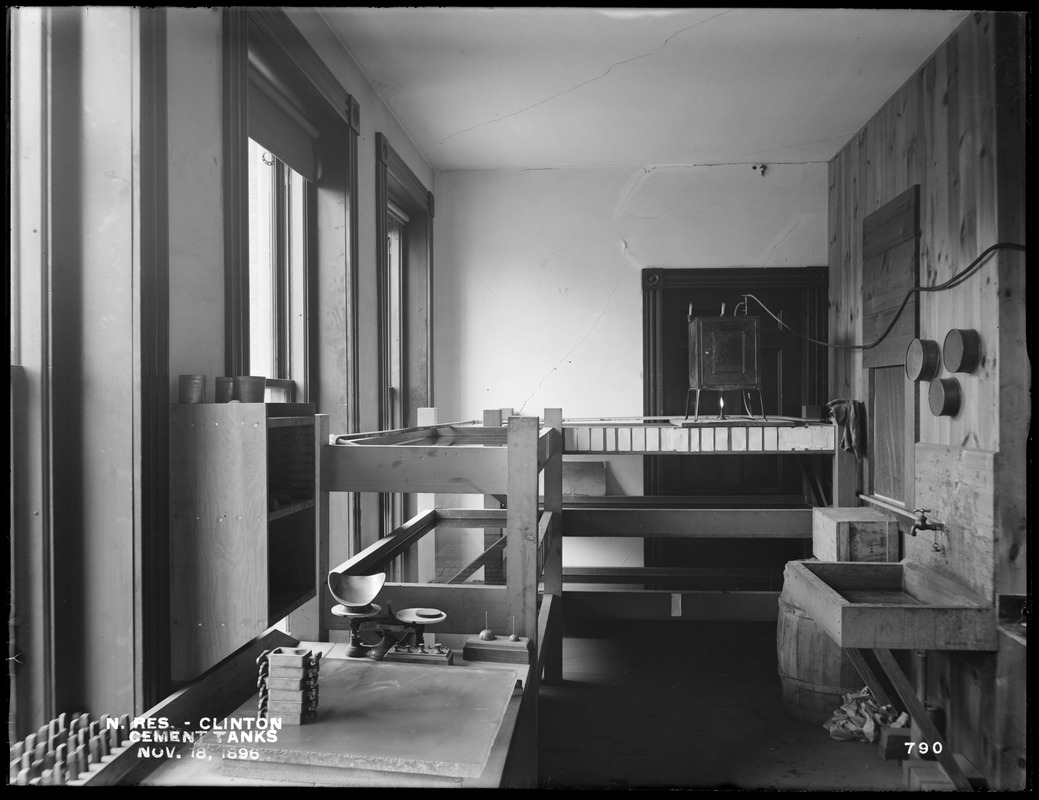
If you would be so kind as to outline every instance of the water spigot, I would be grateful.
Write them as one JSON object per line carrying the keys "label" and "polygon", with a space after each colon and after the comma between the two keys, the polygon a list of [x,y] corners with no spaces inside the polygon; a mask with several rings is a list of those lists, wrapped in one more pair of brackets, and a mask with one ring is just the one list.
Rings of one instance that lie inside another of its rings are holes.
{"label": "water spigot", "polygon": [[944,531],[945,527],[943,523],[930,521],[927,519],[926,514],[931,513],[931,509],[923,509],[917,508],[915,511],[916,518],[910,530],[910,535],[915,537],[920,530]]}

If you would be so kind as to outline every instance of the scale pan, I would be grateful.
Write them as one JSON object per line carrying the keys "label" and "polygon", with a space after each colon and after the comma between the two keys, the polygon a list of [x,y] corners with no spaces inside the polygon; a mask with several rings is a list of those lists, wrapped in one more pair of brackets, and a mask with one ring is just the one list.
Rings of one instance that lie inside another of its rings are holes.
{"label": "scale pan", "polygon": [[362,607],[371,603],[375,598],[385,583],[386,573],[379,573],[361,576],[345,575],[334,572],[330,572],[328,576],[328,585],[332,595],[341,604],[348,607]]}

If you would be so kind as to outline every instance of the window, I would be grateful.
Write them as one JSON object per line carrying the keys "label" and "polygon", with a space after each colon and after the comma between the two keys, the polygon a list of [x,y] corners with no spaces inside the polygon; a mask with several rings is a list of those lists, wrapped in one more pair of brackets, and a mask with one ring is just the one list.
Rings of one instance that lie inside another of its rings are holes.
{"label": "window", "polygon": [[[385,136],[379,132],[376,137],[377,168],[376,179],[377,240],[381,243],[378,255],[379,417],[379,428],[390,429],[417,425],[418,408],[432,405],[432,362],[431,347],[432,325],[432,195],[391,146]],[[381,533],[384,537],[417,511],[414,499],[400,494],[380,495]],[[400,568],[406,581],[416,579],[419,569],[408,557],[403,560]]]}
{"label": "window", "polygon": [[311,215],[308,210],[313,189],[311,182],[251,138],[248,157],[249,217],[248,290],[249,298],[248,373],[284,381],[284,396],[271,398],[291,401],[307,398],[307,332],[308,262]]}

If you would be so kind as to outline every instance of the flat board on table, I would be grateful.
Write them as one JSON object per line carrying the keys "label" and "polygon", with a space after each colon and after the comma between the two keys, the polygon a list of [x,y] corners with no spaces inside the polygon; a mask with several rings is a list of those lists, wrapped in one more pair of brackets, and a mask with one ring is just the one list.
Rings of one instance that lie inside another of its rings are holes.
{"label": "flat board on table", "polygon": [[[517,681],[513,670],[448,667],[371,661],[367,659],[324,659],[320,669],[320,699],[315,723],[296,726],[284,725],[277,733],[277,741],[241,744],[223,736],[222,748],[233,751],[243,746],[259,754],[252,762],[236,760],[237,774],[245,776],[250,762],[259,765],[258,774],[273,763],[302,766],[461,779],[477,778],[483,773]],[[237,710],[231,717],[254,717],[258,699],[254,696]],[[211,733],[206,736],[210,747],[218,745]]]}

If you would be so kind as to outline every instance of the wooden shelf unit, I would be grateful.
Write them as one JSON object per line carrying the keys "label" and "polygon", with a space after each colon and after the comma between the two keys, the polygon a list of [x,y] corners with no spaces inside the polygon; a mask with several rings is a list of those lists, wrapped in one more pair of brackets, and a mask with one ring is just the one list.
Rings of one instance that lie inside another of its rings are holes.
{"label": "wooden shelf unit", "polygon": [[[850,487],[855,487],[854,466],[838,449],[835,425],[827,422],[731,417],[726,419],[647,417],[614,419],[564,420],[564,455],[694,456],[791,454],[832,456],[835,505],[848,501]],[[629,567],[622,569],[569,567],[564,569],[565,582],[602,584],[594,588],[565,588],[566,607],[575,615],[615,619],[776,620],[778,611],[779,588],[766,590],[733,589],[732,580],[764,583],[771,579],[771,570],[753,570],[739,564],[723,567]],[[568,537],[657,537],[677,539],[756,540],[812,540],[812,510],[800,502],[791,508],[790,497],[771,498],[774,507],[763,507],[767,498],[651,497],[641,496],[567,497],[563,509],[563,536]],[[728,584],[728,588],[653,588],[662,583],[681,585],[691,581],[694,586]],[[627,588],[608,588],[609,583],[622,584]],[[643,584],[643,588],[629,588],[633,584]]]}
{"label": "wooden shelf unit", "polygon": [[317,577],[317,463],[315,414],[309,404],[251,403],[214,403],[171,406],[171,484],[170,507],[171,599],[171,676],[175,684],[193,679],[316,595]]}

